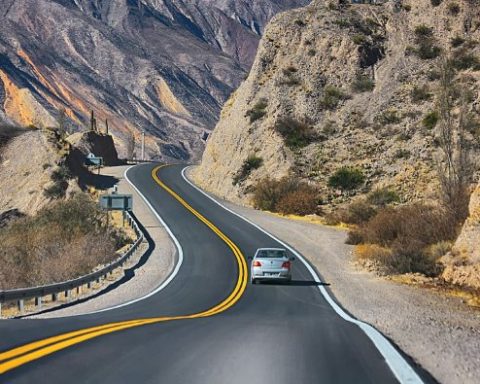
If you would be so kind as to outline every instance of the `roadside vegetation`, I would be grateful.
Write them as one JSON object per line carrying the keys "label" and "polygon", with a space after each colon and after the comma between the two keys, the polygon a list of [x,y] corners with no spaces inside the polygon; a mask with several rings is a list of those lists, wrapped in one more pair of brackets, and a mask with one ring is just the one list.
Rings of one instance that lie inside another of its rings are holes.
{"label": "roadside vegetation", "polygon": [[317,213],[320,213],[319,205],[321,201],[318,190],[304,182],[302,182],[294,178],[286,177],[280,180],[275,180],[268,178],[259,181],[254,188],[253,199],[254,206],[258,209],[285,214],[305,215]]}
{"label": "roadside vegetation", "polygon": [[35,217],[24,217],[10,222],[0,233],[0,289],[10,289],[35,286],[59,282],[78,277],[92,272],[96,267],[110,262],[119,257],[114,253],[129,241],[124,232],[106,226],[106,215],[88,195],[80,193],[67,200],[60,200],[43,209]]}
{"label": "roadside vegetation", "polygon": [[250,175],[252,171],[261,167],[263,163],[263,158],[259,157],[255,155],[251,155],[243,162],[242,166],[238,172],[234,175],[233,180],[233,185],[236,185],[245,181]]}
{"label": "roadside vegetation", "polygon": [[[470,192],[475,166],[471,159],[470,148],[465,139],[466,133],[471,131],[466,107],[468,103],[468,94],[456,77],[456,58],[442,57],[440,63],[440,84],[436,97],[436,110],[427,114],[423,121],[424,127],[430,130],[434,129],[439,149],[439,154],[436,160],[437,176],[440,188],[437,201],[426,203],[419,202],[400,205],[401,200],[393,191],[379,190],[372,192],[366,199],[356,201],[330,218],[332,222],[345,222],[354,225],[349,234],[348,243],[357,245],[355,255],[359,262],[373,264],[379,270],[387,274],[421,273],[428,276],[438,276],[444,271],[440,258],[449,252],[467,217]],[[416,89],[411,95],[418,100],[425,99],[428,92]],[[425,26],[416,30],[417,35],[430,36],[431,30]],[[460,110],[461,118],[455,118],[455,110]]]}

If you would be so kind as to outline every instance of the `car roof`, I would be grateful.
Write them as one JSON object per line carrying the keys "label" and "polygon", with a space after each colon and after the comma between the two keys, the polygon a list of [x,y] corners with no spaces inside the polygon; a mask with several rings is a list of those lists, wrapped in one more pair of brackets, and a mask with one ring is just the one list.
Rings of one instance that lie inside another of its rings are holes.
{"label": "car roof", "polygon": [[257,253],[258,251],[267,250],[271,250],[282,251],[286,251],[286,249],[282,248],[261,248],[257,249]]}

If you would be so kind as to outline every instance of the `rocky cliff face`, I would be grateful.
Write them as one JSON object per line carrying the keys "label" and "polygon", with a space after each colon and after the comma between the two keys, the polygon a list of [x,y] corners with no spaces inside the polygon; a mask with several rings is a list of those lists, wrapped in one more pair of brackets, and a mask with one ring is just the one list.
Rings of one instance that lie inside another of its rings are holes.
{"label": "rocky cliff face", "polygon": [[259,38],[267,21],[276,13],[292,7],[306,4],[308,0],[254,1],[214,0],[140,0],[136,1],[122,0],[0,0],[0,119],[22,125],[55,126],[59,110],[65,108],[72,131],[88,124],[91,109],[96,111],[101,129],[106,118],[120,139],[128,129],[146,129],[149,135],[148,146],[150,155],[154,157],[161,153],[164,158],[195,158],[204,149],[200,137],[204,130],[209,131],[216,123],[220,107],[233,90],[239,85],[253,61]]}
{"label": "rocky cliff face", "polygon": [[446,266],[443,277],[448,281],[461,286],[468,286],[476,289],[480,289],[480,184],[472,195],[470,205],[470,216],[467,220],[457,241],[452,251],[448,256],[443,259]]}
{"label": "rocky cliff face", "polygon": [[[437,190],[435,169],[438,159],[441,136],[438,108],[442,55],[452,55],[456,73],[455,81],[469,99],[454,107],[453,116],[456,126],[461,115],[467,120],[465,138],[474,157],[478,157],[480,99],[479,95],[480,75],[480,8],[477,1],[442,2],[435,7],[430,0],[405,1],[375,5],[358,5],[340,6],[333,2],[315,1],[308,7],[283,13],[274,19],[266,30],[249,77],[225,105],[218,125],[209,141],[201,165],[193,175],[203,187],[226,198],[247,203],[252,186],[263,177],[280,178],[287,174],[299,176],[320,187],[326,203],[346,201],[327,185],[328,178],[341,166],[357,167],[366,175],[367,183],[357,192],[367,192],[376,186],[387,186],[397,190],[406,201],[431,197]],[[236,177],[253,156],[264,159],[259,169],[250,169],[243,181]]]}

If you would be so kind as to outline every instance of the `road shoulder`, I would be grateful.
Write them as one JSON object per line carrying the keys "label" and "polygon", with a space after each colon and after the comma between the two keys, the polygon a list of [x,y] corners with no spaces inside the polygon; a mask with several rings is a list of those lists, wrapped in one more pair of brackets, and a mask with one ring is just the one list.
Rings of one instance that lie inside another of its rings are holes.
{"label": "road shoulder", "polygon": [[459,383],[480,383],[480,372],[478,368],[480,348],[480,311],[469,308],[458,299],[444,296],[430,290],[408,286],[383,279],[356,267],[352,261],[353,247],[345,244],[346,231],[305,221],[295,220],[237,205],[217,198],[226,207],[250,220],[275,236],[285,241],[306,257],[330,286],[330,290],[341,305],[355,317],[374,326],[395,343],[440,382]]}
{"label": "road shoulder", "polygon": [[134,202],[133,212],[150,236],[155,245],[153,251],[146,260],[137,260],[136,264],[142,264],[134,269],[134,275],[126,282],[103,294],[80,303],[32,317],[37,318],[51,318],[80,315],[103,310],[130,302],[145,296],[157,289],[168,277],[175,266],[176,248],[166,231],[143,199],[124,177],[124,173],[129,166],[105,167],[101,173],[118,179],[118,193],[132,194]]}

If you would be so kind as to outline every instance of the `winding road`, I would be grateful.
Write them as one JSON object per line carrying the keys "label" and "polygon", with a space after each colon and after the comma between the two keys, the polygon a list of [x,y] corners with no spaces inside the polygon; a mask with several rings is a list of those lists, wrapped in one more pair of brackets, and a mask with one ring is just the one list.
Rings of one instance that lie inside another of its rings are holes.
{"label": "winding road", "polygon": [[310,266],[296,253],[292,284],[273,284],[251,285],[248,279],[249,270],[246,257],[260,247],[281,247],[285,246],[263,231],[222,207],[184,179],[181,166],[158,167],[150,163],[129,169],[128,177],[166,224],[179,245],[178,264],[170,283],[156,294],[135,303],[107,311],[75,317],[44,320],[0,320],[0,383],[192,383],[217,384],[368,383],[411,383],[430,382],[428,376],[416,368],[381,335],[371,327],[352,318],[337,305]]}

